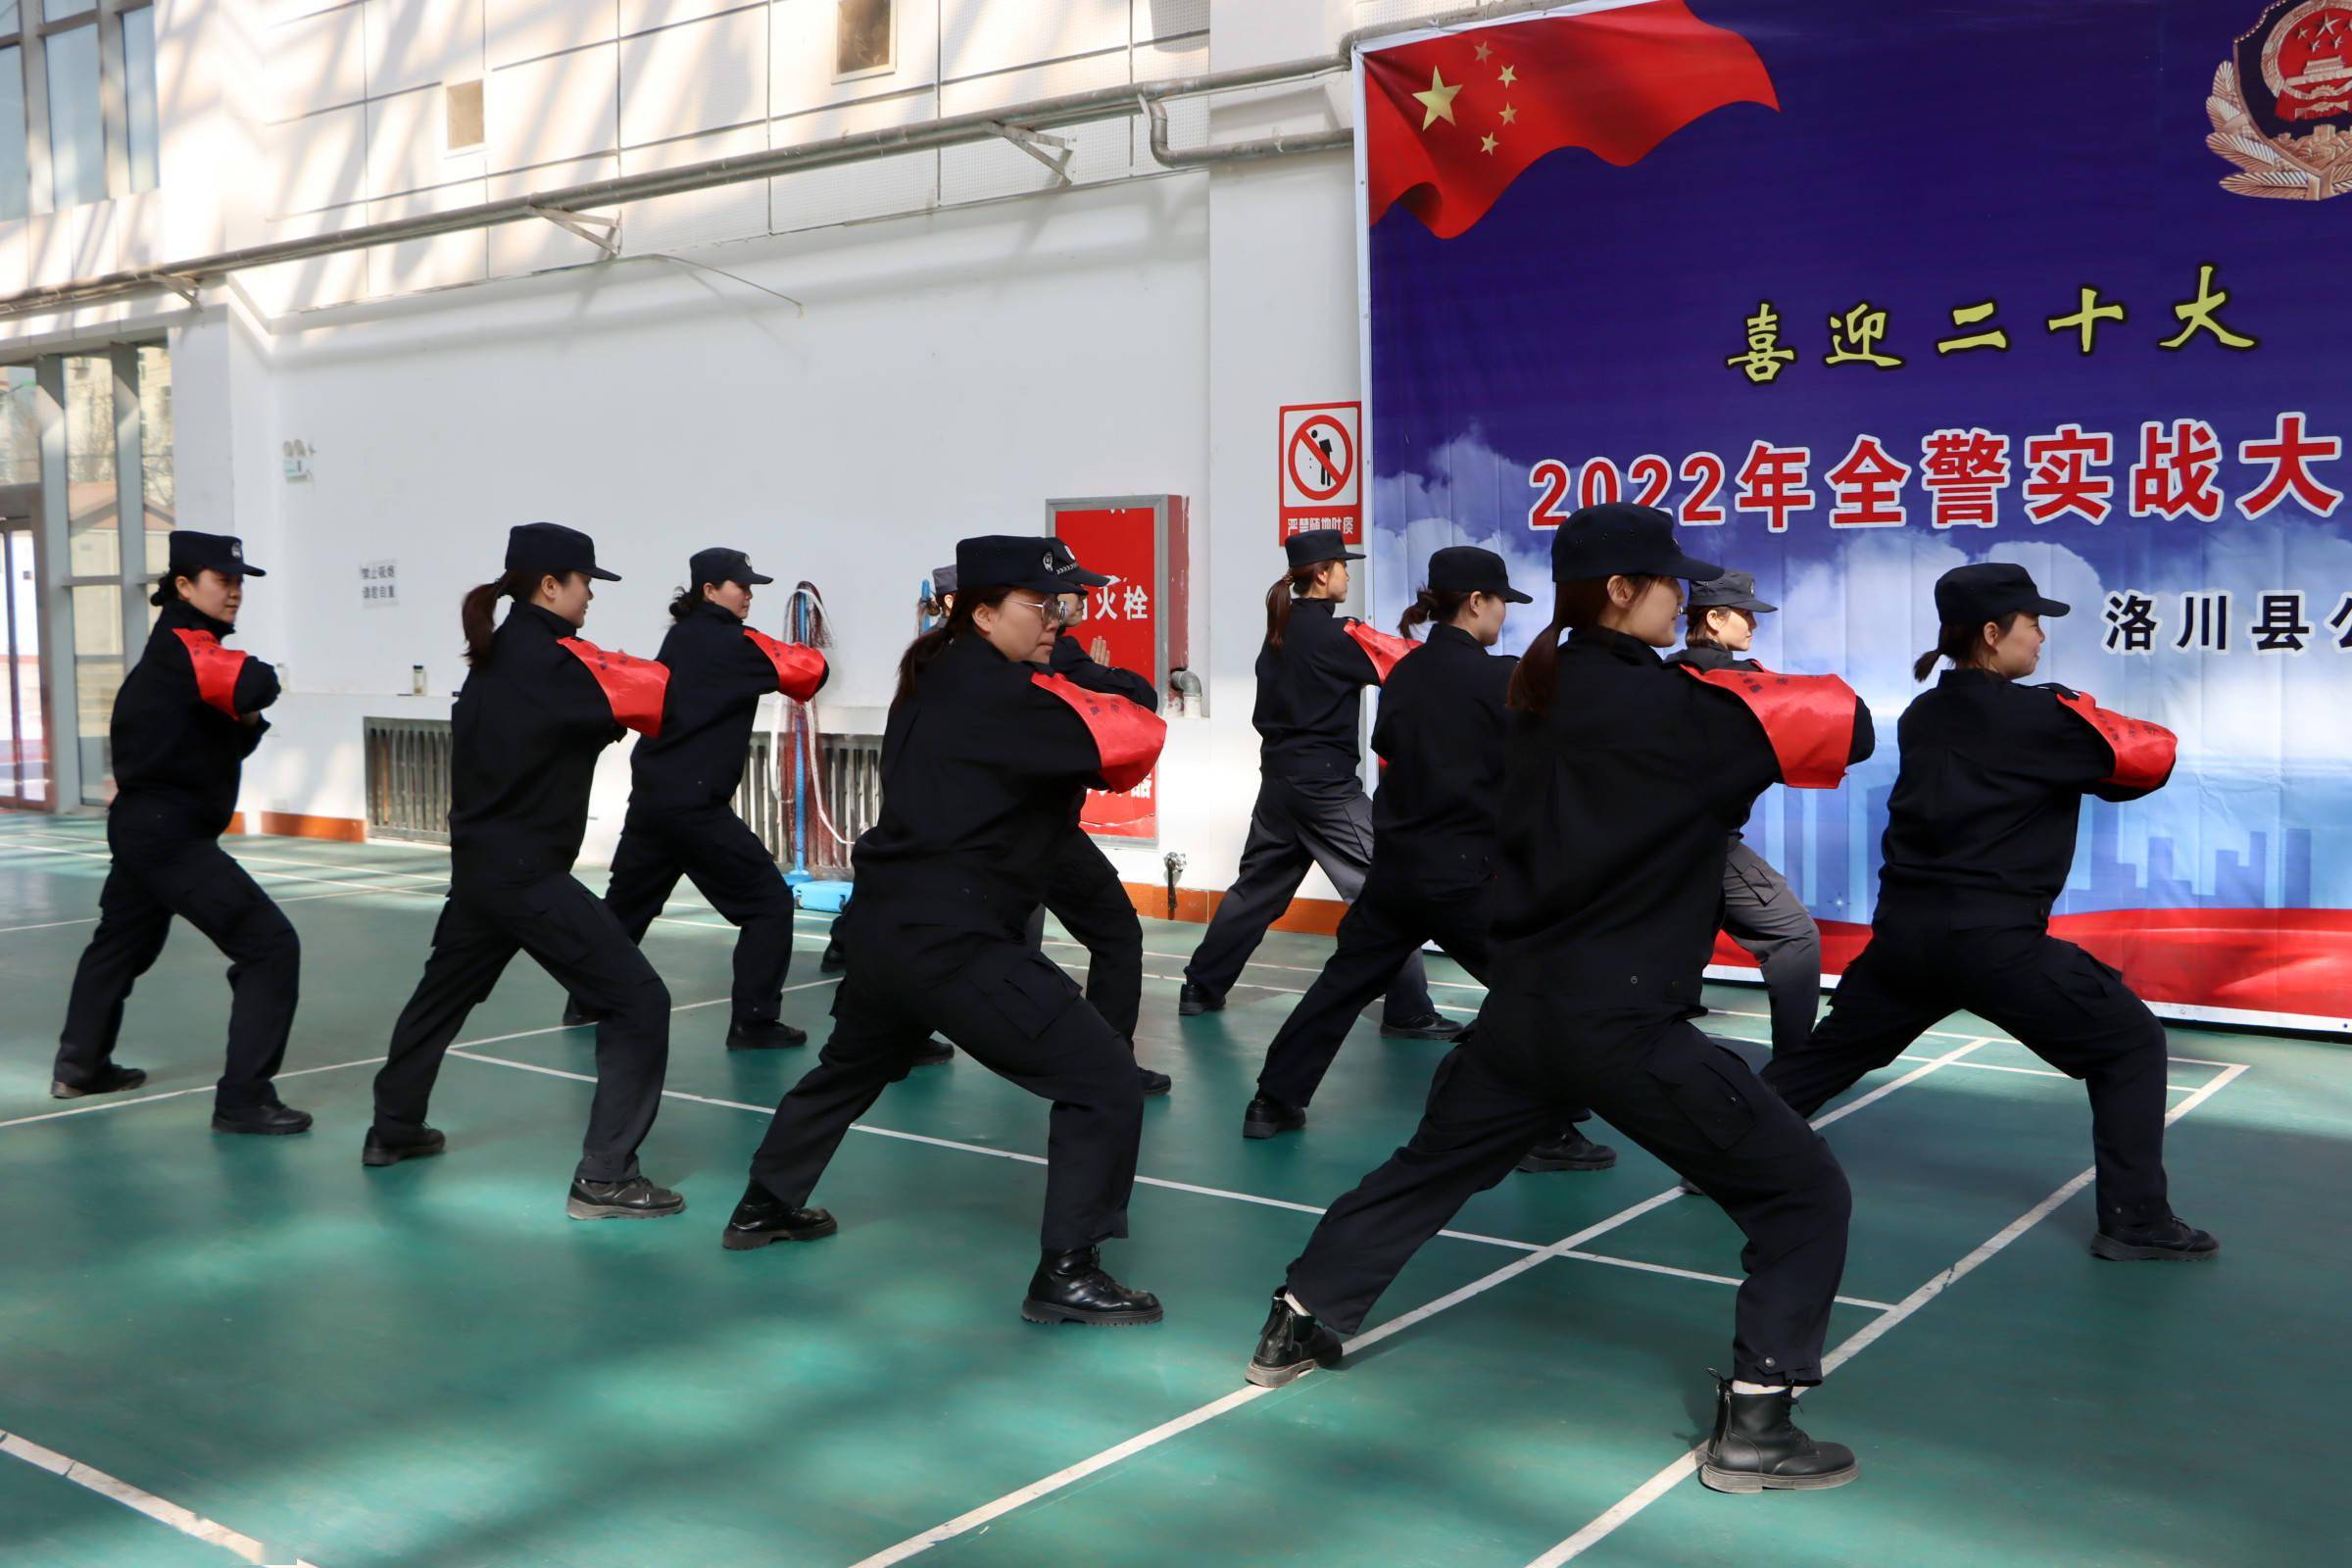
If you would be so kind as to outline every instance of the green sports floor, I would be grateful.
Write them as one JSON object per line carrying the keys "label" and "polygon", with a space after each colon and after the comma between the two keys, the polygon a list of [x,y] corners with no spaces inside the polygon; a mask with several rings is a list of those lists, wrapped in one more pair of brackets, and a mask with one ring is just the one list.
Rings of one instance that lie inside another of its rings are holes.
{"label": "green sports floor", "polygon": [[[570,1223],[562,1204],[589,1097],[590,1033],[559,1028],[560,993],[524,959],[471,1018],[436,1095],[448,1156],[372,1172],[359,1164],[373,1061],[421,963],[448,862],[429,849],[244,837],[226,844],[285,905],[305,943],[304,997],[281,1093],[318,1118],[305,1138],[215,1138],[207,1127],[227,1004],[222,959],[183,925],[130,1003],[119,1058],[151,1074],[133,1095],[67,1105],[46,1097],[56,1028],[107,864],[98,822],[0,816],[0,1565],[156,1568],[229,1563],[639,1568],[881,1564],[1530,1565],[2345,1564],[2352,1549],[2340,1490],[2352,1277],[2352,1050],[2339,1043],[2175,1029],[2170,1160],[2177,1207],[2225,1243],[2211,1266],[2114,1265],[2089,1257],[2088,1118],[2081,1089],[1980,1022],[1960,1016],[1824,1113],[1857,1198],[1831,1380],[1804,1400],[1810,1426],[1859,1450],[1861,1481],[1832,1494],[1717,1496],[1689,1474],[1727,1348],[1740,1241],[1720,1212],[1631,1147],[1606,1174],[1516,1175],[1475,1200],[1384,1298],[1346,1365],[1268,1394],[1241,1380],[1267,1295],[1325,1204],[1407,1136],[1441,1049],[1355,1031],[1301,1136],[1249,1144],[1237,1128],[1262,1050],[1329,943],[1275,934],[1223,1013],[1178,1021],[1175,979],[1199,928],[1148,921],[1143,1057],[1175,1077],[1174,1096],[1150,1105],[1130,1240],[1109,1250],[1114,1270],[1165,1299],[1163,1325],[1118,1331],[1038,1328],[1019,1319],[1041,1195],[1045,1107],[962,1057],[889,1090],[816,1193],[843,1224],[825,1243],[731,1254],[717,1241],[769,1108],[813,1054],[723,1052],[730,930],[691,896],[675,902],[647,943],[676,1001],[668,1101],[642,1158],[690,1207],[664,1223]],[[806,917],[786,1015],[822,1039],[831,984],[815,972],[824,922]],[[1710,1029],[1752,1042],[1766,1031],[1756,992],[1715,987]],[[1468,1011],[1479,991],[1437,962],[1440,1000]]]}

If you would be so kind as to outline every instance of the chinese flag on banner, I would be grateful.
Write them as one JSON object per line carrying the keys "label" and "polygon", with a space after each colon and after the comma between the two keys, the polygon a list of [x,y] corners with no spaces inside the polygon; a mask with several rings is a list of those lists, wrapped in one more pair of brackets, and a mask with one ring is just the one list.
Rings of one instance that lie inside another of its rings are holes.
{"label": "chinese flag on banner", "polygon": [[1719,107],[1745,101],[1779,109],[1771,78],[1753,48],[1738,33],[1698,21],[1681,0],[1650,0],[1619,9],[1482,27],[1364,55],[1370,221],[1376,221],[1398,201],[1442,239],[1460,235],[1482,219],[1513,179],[1544,155],[1562,146],[1583,147],[1617,167],[1632,166],[1681,127]]}

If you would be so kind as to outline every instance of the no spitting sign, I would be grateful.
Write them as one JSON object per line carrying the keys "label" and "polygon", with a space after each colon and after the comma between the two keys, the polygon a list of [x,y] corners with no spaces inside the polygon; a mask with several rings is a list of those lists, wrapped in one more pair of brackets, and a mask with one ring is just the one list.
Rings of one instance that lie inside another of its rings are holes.
{"label": "no spitting sign", "polygon": [[1362,542],[1360,402],[1283,406],[1280,410],[1279,541],[1310,529],[1340,528],[1350,545]]}

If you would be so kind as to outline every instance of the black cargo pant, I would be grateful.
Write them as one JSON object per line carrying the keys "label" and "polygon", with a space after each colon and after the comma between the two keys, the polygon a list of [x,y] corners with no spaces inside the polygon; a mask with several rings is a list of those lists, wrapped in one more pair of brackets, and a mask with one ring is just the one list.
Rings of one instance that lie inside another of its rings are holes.
{"label": "black cargo pant", "polygon": [[1085,999],[1131,1047],[1139,1018],[1143,971],[1142,931],[1138,915],[1114,868],[1099,847],[1075,829],[1056,848],[1044,905],[1031,920],[1028,935],[1032,947],[1043,941],[1043,916],[1050,912],[1090,955]]}
{"label": "black cargo pant", "polygon": [[1288,1274],[1288,1287],[1314,1315],[1344,1334],[1353,1333],[1401,1268],[1476,1193],[1498,1184],[1533,1142],[1556,1128],[1568,1107],[1589,1103],[1613,1126],[1714,1198],[1746,1236],[1733,1352],[1734,1377],[1762,1384],[1818,1384],[1829,1316],[1844,1263],[1851,1195],[1827,1142],[1759,1082],[1742,1060],[1686,1022],[1610,1025],[1564,998],[1494,993],[1473,1031],[1441,1064],[1421,1122],[1409,1143],[1330,1208]]}
{"label": "black cargo pant", "polygon": [[[1373,857],[1372,806],[1355,774],[1335,764],[1330,769],[1298,774],[1264,771],[1236,878],[1224,895],[1186,969],[1185,979],[1220,998],[1230,991],[1272,922],[1284,912],[1311,865],[1318,865],[1343,898],[1352,903],[1360,894]],[[1413,953],[1387,986],[1383,1019],[1392,1023],[1417,1023],[1434,1015],[1418,952]]]}
{"label": "black cargo pant", "polygon": [[272,1079],[282,1064],[299,994],[300,945],[295,930],[272,900],[213,837],[154,838],[118,832],[109,820],[114,861],[100,895],[100,920],[74,973],[53,1077],[70,1087],[87,1087],[112,1060],[129,993],[160,956],[173,916],[184,918],[230,959],[227,976],[232,995],[224,1070],[216,1087],[216,1105],[228,1111],[276,1102]]}
{"label": "black cargo pant", "polygon": [[985,1067],[1052,1103],[1041,1246],[1052,1251],[1071,1250],[1124,1235],[1143,1119],[1142,1095],[1129,1047],[1085,1000],[1064,972],[1013,934],[948,933],[904,925],[904,910],[857,902],[839,924],[850,966],[833,1004],[834,1028],[814,1067],[784,1096],[751,1164],[751,1177],[782,1202],[804,1207],[852,1124],[909,1070],[914,1054],[936,1030]]}
{"label": "black cargo pant", "polygon": [[443,1057],[473,1007],[488,997],[514,955],[525,952],[560,984],[597,1012],[597,1085],[576,1175],[586,1181],[619,1181],[638,1174],[637,1152],[658,1114],[667,1058],[671,1000],[665,986],[603,902],[565,872],[520,884],[470,879],[460,870],[440,915],[423,976],[395,1023],[386,1063],[374,1080],[375,1124],[393,1138],[413,1138],[424,1127],[429,1100]]}
{"label": "black cargo pant", "polygon": [[1737,834],[1731,838],[1724,879],[1723,930],[1758,961],[1767,993],[1774,1050],[1781,1053],[1802,1045],[1813,1030],[1820,1004],[1821,950],[1818,926],[1783,876]]}
{"label": "black cargo pant", "polygon": [[1763,1080],[1805,1117],[1867,1073],[1894,1060],[1925,1031],[1955,1010],[1972,1011],[2011,1035],[2054,1067],[2085,1083],[2091,1107],[2098,1215],[2102,1226],[2157,1224],[2171,1215],[2162,1154],[2168,1063],[2164,1028],[2115,970],[2073,944],[2050,937],[2041,916],[1986,927],[1922,899],[1881,906],[1871,941],[1833,992],[1830,1010],[1802,1049],[1775,1053]]}
{"label": "black cargo pant", "polygon": [[790,890],[775,860],[741,817],[723,806],[672,812],[632,805],[615,851],[605,900],[630,941],[640,944],[682,875],[687,878],[719,914],[739,929],[733,956],[732,1018],[738,1024],[762,1024],[777,1021],[790,961],[795,908]]}

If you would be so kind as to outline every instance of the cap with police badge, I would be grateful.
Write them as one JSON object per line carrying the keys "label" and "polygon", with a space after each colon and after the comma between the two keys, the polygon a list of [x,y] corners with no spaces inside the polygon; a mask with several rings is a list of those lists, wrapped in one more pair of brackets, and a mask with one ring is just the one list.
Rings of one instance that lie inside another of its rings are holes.
{"label": "cap with police badge", "polygon": [[1686,579],[1692,583],[1713,580],[1722,574],[1722,566],[1685,555],[1677,542],[1672,517],[1658,509],[1624,503],[1609,503],[1580,509],[1559,528],[1552,543],[1551,572],[1554,583],[1618,575],[1651,575]]}
{"label": "cap with police badge", "polygon": [[560,575],[576,570],[598,580],[618,581],[620,576],[596,565],[594,542],[588,534],[561,524],[539,521],[511,527],[504,564],[507,570]]}
{"label": "cap with police badge", "polygon": [[2040,616],[2057,617],[2070,613],[2071,605],[2043,597],[2025,567],[2008,563],[1983,563],[1958,567],[1944,573],[1935,584],[1934,599],[1939,621],[1946,625],[1981,625],[2014,612],[2025,611]]}
{"label": "cap with police badge", "polygon": [[1531,596],[1510,587],[1504,561],[1496,554],[1479,547],[1452,546],[1435,551],[1429,560],[1427,585],[1432,591],[1459,593],[1483,592],[1514,604],[1532,603]]}
{"label": "cap with police badge", "polygon": [[1290,567],[1298,570],[1336,561],[1365,560],[1364,554],[1348,550],[1344,532],[1338,529],[1309,529],[1293,534],[1284,542]]}
{"label": "cap with police badge", "polygon": [[212,569],[225,576],[267,576],[267,571],[244,562],[241,538],[190,530],[175,529],[170,534],[169,570],[174,576],[193,577],[203,569]]}
{"label": "cap with police badge", "polygon": [[970,582],[975,587],[1007,587],[1056,595],[1067,587],[1062,565],[1067,547],[1053,537],[991,535],[961,539],[956,546],[956,578],[958,583]]}
{"label": "cap with police badge", "polygon": [[1753,574],[1741,570],[1725,569],[1716,578],[1694,583],[1687,601],[1687,608],[1694,613],[1717,608],[1741,610],[1758,614],[1776,612],[1779,607],[1756,596]]}
{"label": "cap with police badge", "polygon": [[690,559],[690,585],[698,590],[701,586],[730,582],[746,586],[772,584],[775,578],[753,571],[745,552],[721,547],[712,547],[696,552]]}
{"label": "cap with police badge", "polygon": [[953,594],[957,591],[958,578],[956,568],[953,564],[935,568],[930,575],[932,590],[935,595]]}
{"label": "cap with police badge", "polygon": [[1060,564],[1058,569],[1065,592],[1108,585],[1113,579],[1106,575],[1083,568],[1067,543],[1056,536],[1050,539]]}

